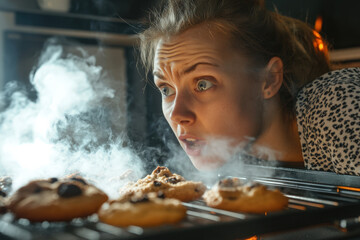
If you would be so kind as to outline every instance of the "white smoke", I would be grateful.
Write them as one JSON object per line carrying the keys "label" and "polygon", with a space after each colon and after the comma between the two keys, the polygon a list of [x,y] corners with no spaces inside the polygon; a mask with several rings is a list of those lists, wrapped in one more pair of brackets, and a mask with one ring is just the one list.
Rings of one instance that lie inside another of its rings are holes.
{"label": "white smoke", "polygon": [[[121,179],[120,176],[129,169],[132,169],[134,179],[140,177],[143,172],[141,161],[129,148],[124,147],[126,139],[122,137],[114,137],[108,122],[110,109],[105,109],[104,102],[114,99],[115,95],[115,90],[106,85],[106,75],[101,67],[96,65],[96,59],[92,56],[65,55],[61,46],[55,45],[49,45],[40,58],[39,65],[30,77],[30,81],[38,93],[36,102],[31,101],[22,91],[12,91],[9,105],[0,114],[0,175],[10,175],[13,179],[13,188],[15,189],[32,179],[52,177],[61,177],[69,173],[77,172],[93,180],[113,197],[120,186],[130,179]],[[14,84],[10,84],[10,88],[15,89]],[[0,99],[6,99],[2,95]]]}
{"label": "white smoke", "polygon": [[[206,139],[207,143],[206,147],[202,150],[202,155],[214,160],[213,163],[203,163],[209,165],[202,167],[201,171],[195,168],[182,149],[176,144],[172,144],[168,145],[173,153],[173,157],[169,159],[166,163],[173,171],[182,175],[186,178],[204,182],[209,188],[219,180],[228,177],[237,177],[246,176],[251,179],[254,176],[269,177],[273,177],[274,171],[270,169],[265,169],[260,172],[253,172],[259,169],[254,170],[248,165],[256,165],[277,166],[278,164],[277,160],[279,156],[279,153],[273,150],[263,146],[251,146],[254,139],[249,137],[245,140],[236,144],[233,139],[208,137]],[[256,152],[256,158],[250,155]]]}

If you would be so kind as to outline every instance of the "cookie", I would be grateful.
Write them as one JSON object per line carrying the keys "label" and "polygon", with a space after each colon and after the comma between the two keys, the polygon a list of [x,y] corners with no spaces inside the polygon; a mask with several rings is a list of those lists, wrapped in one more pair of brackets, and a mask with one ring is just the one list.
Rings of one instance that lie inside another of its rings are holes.
{"label": "cookie", "polygon": [[175,199],[160,197],[155,193],[144,194],[136,193],[131,199],[125,200],[123,198],[119,200],[110,202],[109,205],[104,204],[98,214],[100,222],[101,221],[108,224],[120,227],[126,227],[132,225],[143,227],[149,227],[158,226],[164,224],[172,224],[181,221],[186,215],[186,207],[183,206],[179,200]]}
{"label": "cookie", "polygon": [[120,195],[125,196],[131,196],[138,192],[143,194],[151,192],[157,192],[161,191],[166,198],[174,198],[186,202],[195,200],[201,197],[206,190],[206,186],[201,182],[187,181],[181,176],[175,173],[173,173],[166,167],[158,166],[152,173],[134,183],[130,183],[121,189],[120,190]]}
{"label": "cookie", "polygon": [[38,180],[32,181],[19,189],[11,196],[10,196],[8,209],[18,218],[25,218],[31,221],[37,222],[42,221],[69,221],[74,218],[85,217],[97,212],[103,203],[107,201],[108,197],[105,193],[80,177],[72,177],[63,179],[53,178],[45,180]]}
{"label": "cookie", "polygon": [[269,190],[266,186],[252,182],[245,183],[236,178],[228,178],[218,182],[214,187],[206,192],[203,197],[208,206],[225,210],[250,213],[261,213],[281,210],[287,207],[288,201],[287,197],[282,194],[279,190]]}

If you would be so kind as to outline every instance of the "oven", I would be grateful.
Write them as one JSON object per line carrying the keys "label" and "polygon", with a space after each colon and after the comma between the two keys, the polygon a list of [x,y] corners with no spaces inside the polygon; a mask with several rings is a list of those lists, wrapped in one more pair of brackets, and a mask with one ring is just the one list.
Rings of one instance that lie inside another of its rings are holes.
{"label": "oven", "polygon": [[[99,222],[97,216],[93,215],[85,219],[75,219],[68,223],[63,222],[57,223],[44,222],[40,223],[31,223],[24,219],[15,220],[11,213],[0,216],[0,239],[210,239],[265,239],[269,240],[286,239],[354,239],[360,238],[360,182],[358,176],[343,176],[327,172],[321,172],[299,169],[279,168],[250,165],[245,165],[243,169],[248,169],[236,177],[243,179],[251,179],[264,185],[280,189],[289,199],[288,205],[283,211],[261,214],[248,214],[237,212],[233,212],[207,207],[203,201],[199,200],[183,204],[187,209],[187,215],[185,219],[174,225],[166,225],[158,227],[144,228],[133,226],[125,228],[115,227]],[[245,173],[252,172],[251,177]]]}
{"label": "oven", "polygon": [[[257,166],[248,164],[243,167],[244,171],[237,172],[235,177],[250,179],[270,187],[279,188],[289,199],[289,204],[285,209],[279,212],[261,214],[248,214],[226,211],[207,207],[202,200],[182,204],[187,207],[187,217],[178,224],[149,228],[142,228],[134,226],[123,228],[115,227],[99,222],[97,216],[93,215],[85,219],[75,219],[71,222],[43,223],[32,223],[24,219],[15,219],[11,213],[0,215],[0,239],[176,239],[265,239],[269,240],[284,239],[360,239],[360,177],[340,175],[332,173],[266,166]],[[119,98],[115,100],[123,105],[114,107],[114,109],[127,115],[119,121],[111,122],[112,116],[108,120],[114,134],[122,134],[125,130],[131,139],[158,148],[163,136],[158,136],[151,123],[161,115],[160,98],[152,87],[147,87],[143,95],[144,77],[139,72],[135,58],[133,45],[135,41],[133,37],[135,22],[124,22],[118,19],[83,14],[79,15],[39,11],[33,1],[15,1],[11,3],[21,2],[30,5],[27,9],[5,9],[4,4],[0,3],[0,43],[2,55],[0,59],[0,90],[4,89],[6,84],[12,81],[19,81],[24,87],[33,101],[37,96],[29,84],[29,75],[44,45],[49,38],[55,37],[67,52],[75,52],[78,45],[90,54],[99,54],[96,61],[108,71],[110,78],[122,80],[118,82],[112,82]],[[332,61],[346,62],[359,59],[359,51],[358,48],[347,51],[332,51]],[[164,157],[164,151],[156,151],[156,158]],[[116,116],[118,112],[111,112]]]}

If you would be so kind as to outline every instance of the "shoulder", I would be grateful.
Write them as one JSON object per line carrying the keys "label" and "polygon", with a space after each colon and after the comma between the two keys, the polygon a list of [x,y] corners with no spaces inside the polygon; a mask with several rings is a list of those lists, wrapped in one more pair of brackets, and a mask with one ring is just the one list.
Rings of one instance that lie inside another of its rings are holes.
{"label": "shoulder", "polygon": [[346,116],[353,111],[359,110],[360,94],[360,68],[349,68],[345,69],[337,70],[326,73],[305,86],[298,92],[296,103],[296,114],[298,119],[311,118],[307,120],[318,120],[330,115],[330,118],[334,113],[339,114],[341,110]]}
{"label": "shoulder", "polygon": [[299,133],[302,146],[304,160],[307,167],[311,169],[333,171],[343,174],[360,174],[360,135],[356,134],[360,131],[360,68],[351,68],[333,71],[323,75],[307,85],[300,91],[297,98],[296,109],[297,120]]}
{"label": "shoulder", "polygon": [[296,108],[304,108],[308,109],[315,103],[320,103],[325,100],[331,100],[327,103],[331,104],[335,101],[343,101],[345,97],[356,98],[360,98],[360,92],[358,92],[360,88],[360,68],[346,68],[329,72],[321,76],[308,84],[301,89],[297,96]]}

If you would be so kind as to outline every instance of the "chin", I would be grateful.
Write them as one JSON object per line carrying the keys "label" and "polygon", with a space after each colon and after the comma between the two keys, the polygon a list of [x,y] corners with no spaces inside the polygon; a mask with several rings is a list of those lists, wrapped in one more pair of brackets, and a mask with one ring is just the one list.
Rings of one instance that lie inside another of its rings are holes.
{"label": "chin", "polygon": [[189,156],[190,159],[195,168],[196,168],[201,171],[212,171],[217,169],[224,165],[226,162],[226,160],[220,157],[214,156],[205,156],[191,157]]}

